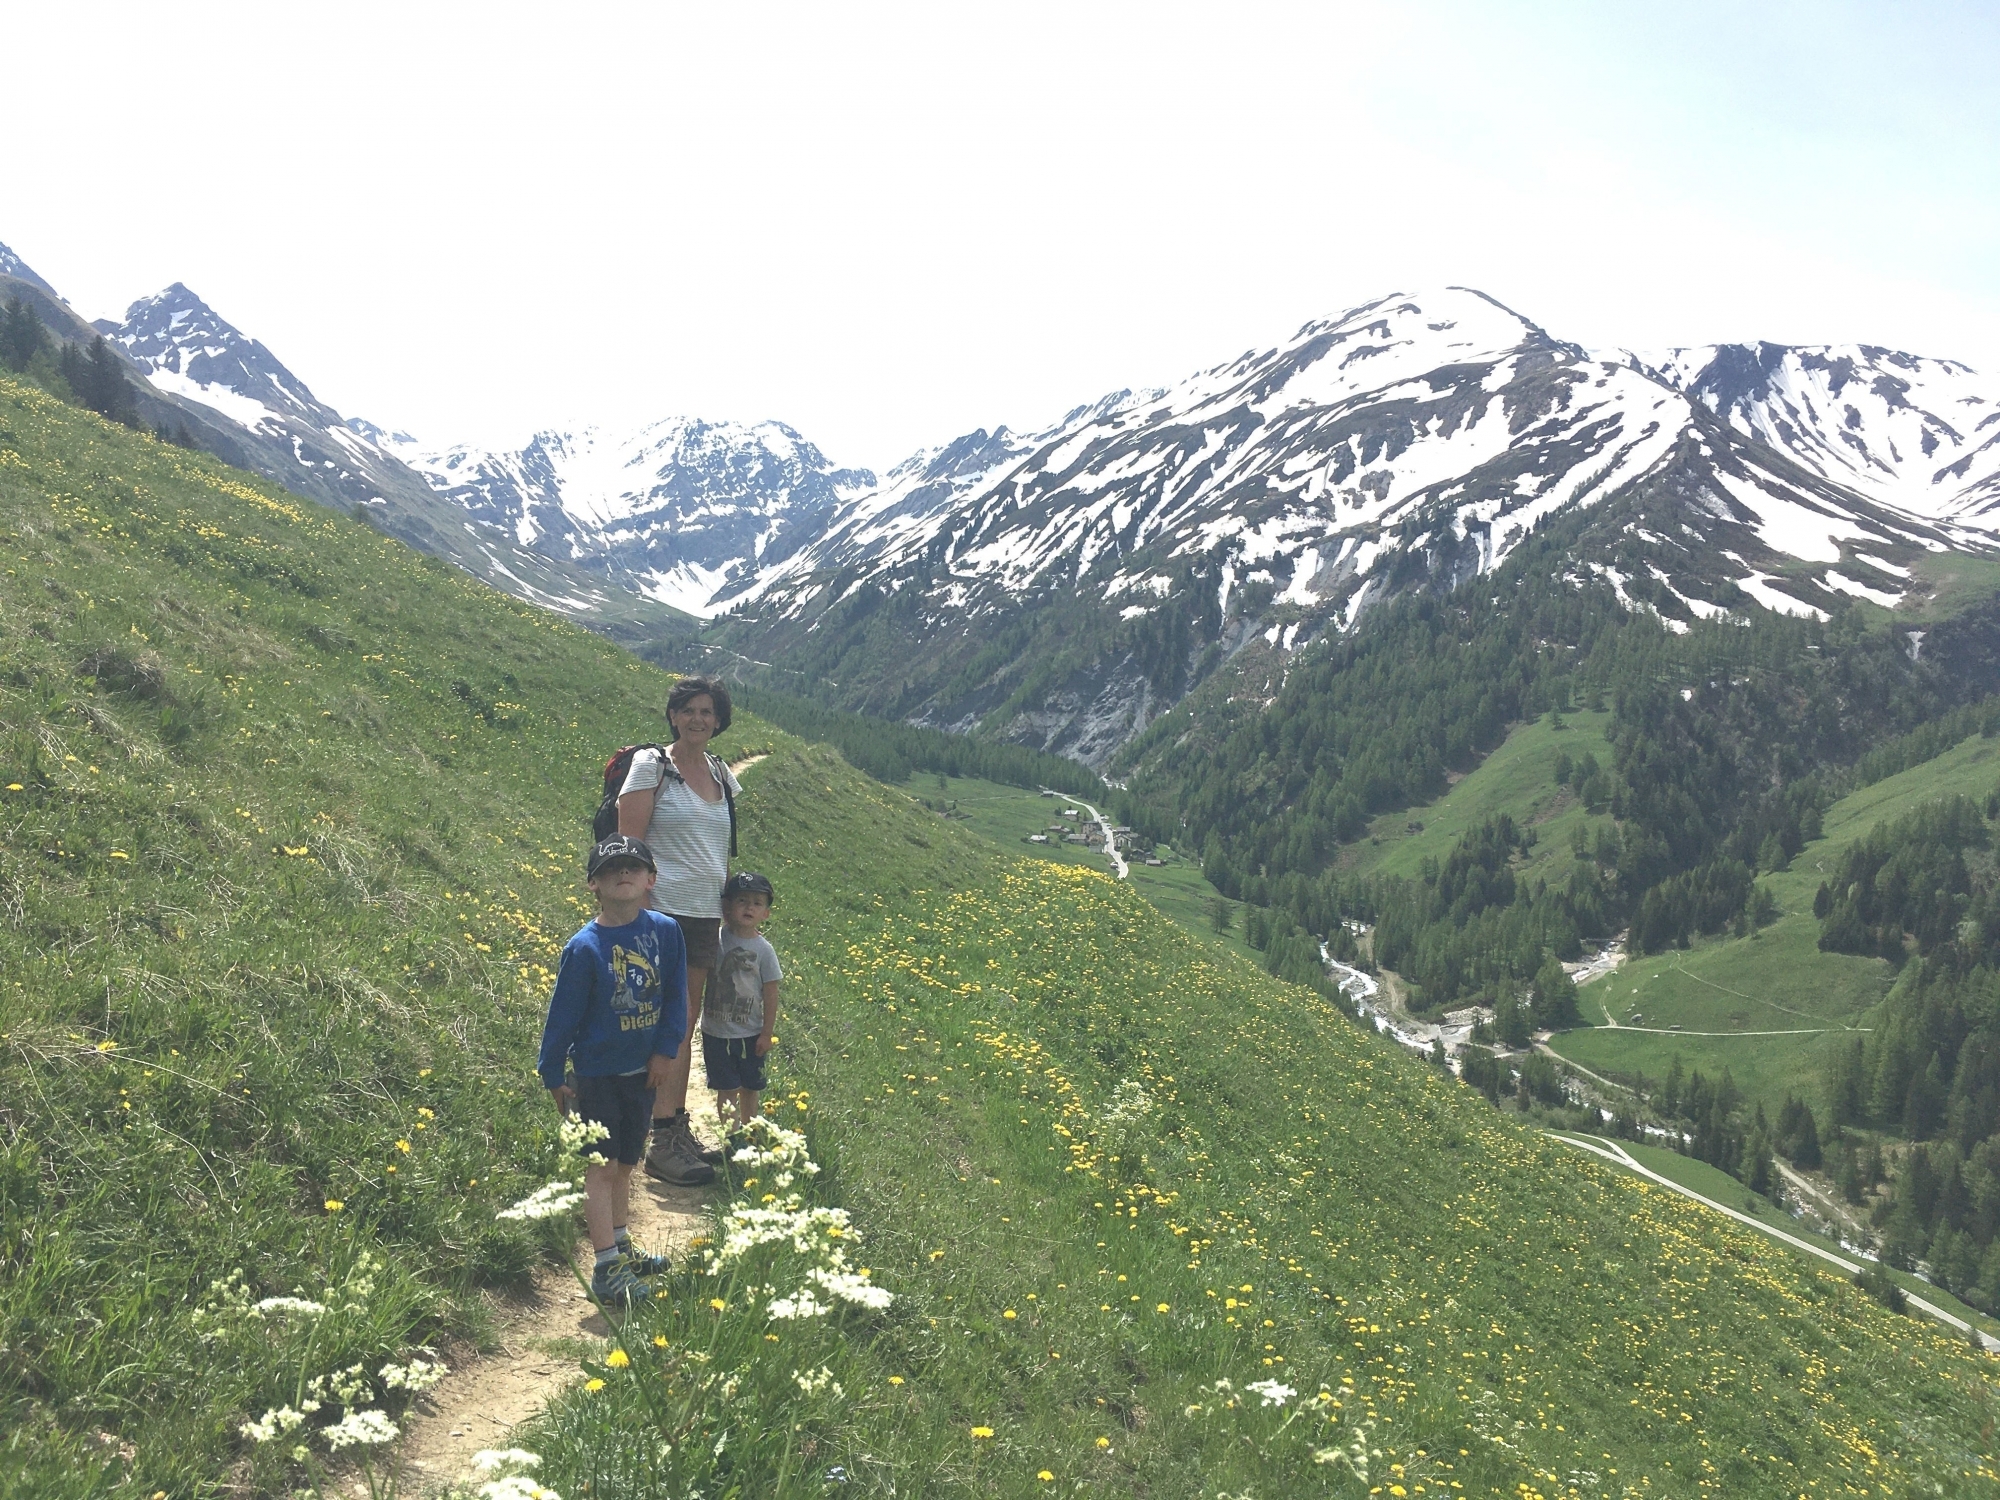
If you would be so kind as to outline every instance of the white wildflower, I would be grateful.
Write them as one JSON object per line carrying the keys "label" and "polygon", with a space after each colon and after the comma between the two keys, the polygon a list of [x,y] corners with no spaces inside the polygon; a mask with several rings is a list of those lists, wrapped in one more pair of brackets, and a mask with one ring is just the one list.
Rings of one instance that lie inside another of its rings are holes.
{"label": "white wildflower", "polygon": [[764,1245],[789,1242],[798,1254],[820,1254],[829,1242],[856,1240],[847,1211],[838,1208],[756,1207],[736,1207],[725,1217],[723,1242],[713,1259],[723,1266]]}
{"label": "white wildflower", "polygon": [[566,1214],[584,1199],[585,1194],[566,1181],[555,1181],[546,1184],[528,1196],[496,1214],[496,1218],[504,1220],[540,1220]]}
{"label": "white wildflower", "polygon": [[818,1394],[824,1390],[829,1391],[836,1399],[844,1395],[843,1387],[834,1379],[830,1368],[822,1365],[818,1371],[809,1373],[795,1371],[793,1377],[801,1392],[809,1396]]}
{"label": "white wildflower", "polygon": [[[375,1397],[363,1366],[357,1363],[344,1370],[317,1377],[308,1385],[307,1390],[314,1403],[330,1400],[350,1408],[364,1405]],[[316,1404],[309,1404],[307,1410],[317,1410]]]}
{"label": "white wildflower", "polygon": [[557,1491],[541,1485],[528,1476],[518,1474],[482,1482],[473,1491],[479,1500],[562,1500]]}
{"label": "white wildflower", "polygon": [[1226,1378],[1222,1378],[1215,1382],[1214,1388],[1217,1392],[1224,1393],[1232,1392],[1234,1388],[1232,1383]]}
{"label": "white wildflower", "polygon": [[393,1441],[399,1434],[399,1430],[382,1411],[370,1409],[349,1412],[340,1422],[324,1429],[322,1433],[330,1448],[337,1450],[353,1445],[378,1445]]}
{"label": "white wildflower", "polygon": [[433,1360],[427,1363],[419,1359],[412,1359],[405,1367],[386,1363],[378,1373],[386,1389],[406,1391],[414,1395],[428,1390],[440,1382],[450,1371],[442,1360]]}
{"label": "white wildflower", "polygon": [[791,1296],[772,1300],[767,1309],[768,1316],[775,1320],[804,1319],[823,1315],[832,1310],[830,1305],[819,1301],[809,1289],[802,1289]]}
{"label": "white wildflower", "polygon": [[305,1421],[307,1414],[286,1406],[269,1410],[257,1421],[242,1424],[239,1430],[244,1437],[259,1444],[273,1441],[294,1431]]}
{"label": "white wildflower", "polygon": [[203,1302],[193,1314],[194,1326],[206,1342],[220,1339],[230,1323],[249,1316],[252,1310],[250,1292],[241,1269],[231,1271],[227,1277],[211,1282]]}
{"label": "white wildflower", "polygon": [[470,1459],[471,1468],[477,1473],[491,1475],[514,1469],[537,1469],[541,1462],[541,1456],[531,1451],[517,1448],[479,1450]]}
{"label": "white wildflower", "polygon": [[326,1307],[322,1303],[294,1296],[276,1296],[263,1299],[254,1305],[254,1312],[267,1317],[277,1314],[295,1314],[303,1316],[315,1316],[326,1312]]}
{"label": "white wildflower", "polygon": [[1275,1380],[1267,1379],[1247,1384],[1246,1389],[1260,1395],[1263,1405],[1281,1407],[1297,1392],[1294,1388],[1280,1383]]}
{"label": "white wildflower", "polygon": [[578,1116],[571,1116],[562,1120],[559,1126],[559,1136],[562,1150],[593,1165],[602,1165],[607,1160],[602,1155],[589,1149],[595,1143],[609,1138],[610,1131],[602,1122],[585,1120]]}
{"label": "white wildflower", "polygon": [[854,1304],[876,1310],[888,1308],[894,1296],[885,1289],[876,1286],[860,1275],[840,1269],[814,1268],[807,1274],[832,1296]]}

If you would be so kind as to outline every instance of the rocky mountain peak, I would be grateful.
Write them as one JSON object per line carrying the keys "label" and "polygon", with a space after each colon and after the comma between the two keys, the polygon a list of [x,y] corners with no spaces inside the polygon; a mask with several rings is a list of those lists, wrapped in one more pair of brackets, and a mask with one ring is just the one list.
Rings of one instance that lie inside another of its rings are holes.
{"label": "rocky mountain peak", "polygon": [[0,275],[27,283],[59,301],[62,300],[53,287],[42,278],[5,244],[0,244]]}

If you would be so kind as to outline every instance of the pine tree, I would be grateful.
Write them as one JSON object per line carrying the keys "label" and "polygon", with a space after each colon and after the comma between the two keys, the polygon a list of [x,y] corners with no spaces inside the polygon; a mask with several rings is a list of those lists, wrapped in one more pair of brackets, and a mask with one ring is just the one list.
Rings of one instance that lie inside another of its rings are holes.
{"label": "pine tree", "polygon": [[0,319],[0,364],[17,373],[25,371],[32,360],[47,347],[49,341],[47,332],[36,309],[16,295],[10,299]]}
{"label": "pine tree", "polygon": [[1852,1144],[1847,1144],[1843,1149],[1835,1170],[1836,1183],[1847,1203],[1858,1206],[1865,1201],[1866,1189],[1858,1154]]}
{"label": "pine tree", "polygon": [[1752,1129],[1746,1140],[1742,1156],[1743,1180],[1753,1193],[1771,1195],[1778,1179],[1767,1125],[1760,1105]]}
{"label": "pine tree", "polygon": [[1546,957],[1534,980],[1533,1013],[1536,1025],[1552,1030],[1574,1027],[1581,1024],[1575,985],[1557,957],[1551,952]]}
{"label": "pine tree", "polygon": [[73,343],[64,346],[59,363],[60,372],[80,404],[112,420],[131,421],[134,415],[132,393],[118,359],[105,336],[98,334],[86,350]]}
{"label": "pine tree", "polygon": [[1683,1096],[1686,1084],[1681,1058],[1677,1052],[1673,1059],[1659,1096],[1660,1109],[1670,1118],[1679,1117],[1683,1110]]}

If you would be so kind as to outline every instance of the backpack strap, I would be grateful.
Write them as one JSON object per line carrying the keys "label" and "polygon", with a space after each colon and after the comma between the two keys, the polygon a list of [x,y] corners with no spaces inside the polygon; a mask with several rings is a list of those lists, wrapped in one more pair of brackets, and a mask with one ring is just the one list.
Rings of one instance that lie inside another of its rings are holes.
{"label": "backpack strap", "polygon": [[[724,794],[730,826],[730,858],[736,858],[738,853],[737,817],[731,785],[731,778],[725,762],[711,752],[705,752],[711,776]],[[662,748],[663,775],[661,785],[664,785],[665,777],[670,776],[679,781],[685,781],[669,754]]]}
{"label": "backpack strap", "polygon": [[725,763],[712,753],[707,753],[711,774],[723,791],[728,811],[730,830],[730,856],[733,860],[738,855],[737,834],[737,819],[731,787],[731,778]]}

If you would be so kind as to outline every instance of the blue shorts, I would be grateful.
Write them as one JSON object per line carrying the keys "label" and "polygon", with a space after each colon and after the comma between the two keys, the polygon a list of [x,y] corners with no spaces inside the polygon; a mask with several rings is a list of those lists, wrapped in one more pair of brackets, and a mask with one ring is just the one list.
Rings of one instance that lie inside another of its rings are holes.
{"label": "blue shorts", "polygon": [[765,1091],[764,1058],[757,1054],[755,1037],[723,1038],[703,1032],[704,1062],[709,1086],[716,1091],[744,1089],[756,1092]]}
{"label": "blue shorts", "polygon": [[653,1118],[654,1090],[647,1087],[645,1073],[594,1077],[578,1076],[575,1081],[575,1108],[581,1119],[602,1124],[610,1131],[609,1138],[593,1144],[585,1149],[627,1166],[639,1162]]}

